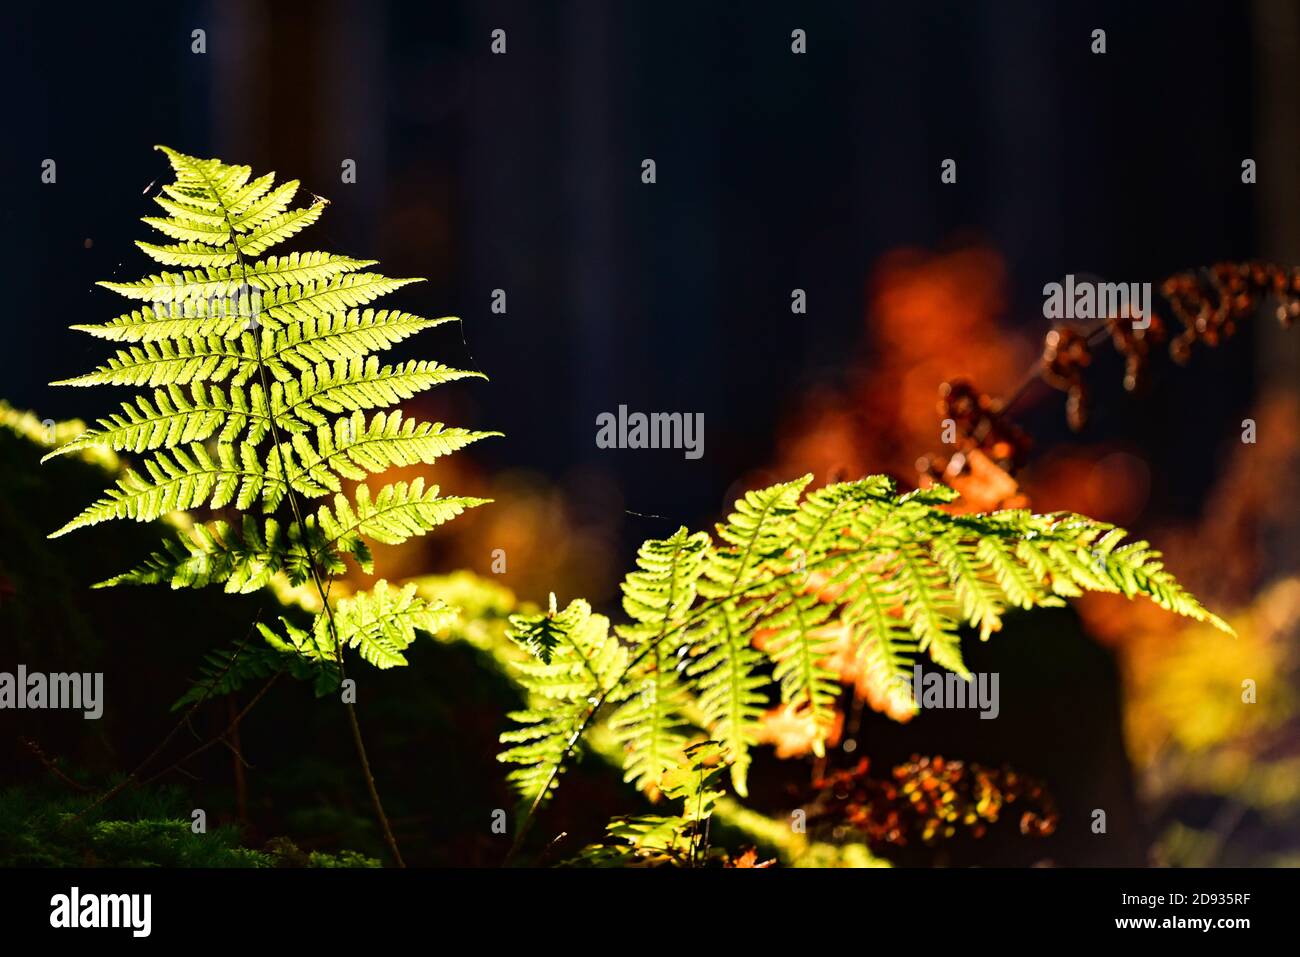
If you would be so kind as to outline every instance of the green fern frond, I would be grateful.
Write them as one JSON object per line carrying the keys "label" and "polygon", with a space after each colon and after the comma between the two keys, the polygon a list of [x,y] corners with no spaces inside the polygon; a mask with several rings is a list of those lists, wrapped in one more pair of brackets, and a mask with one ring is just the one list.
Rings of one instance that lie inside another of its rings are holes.
{"label": "green fern frond", "polygon": [[272,645],[282,651],[292,650],[309,661],[332,662],[337,659],[333,641],[336,634],[339,648],[355,648],[363,659],[380,669],[406,665],[405,651],[414,643],[417,631],[434,634],[450,626],[459,613],[441,601],[425,599],[417,594],[417,586],[413,583],[397,589],[381,578],[371,589],[358,592],[339,600],[335,608],[317,614],[310,630],[298,628],[282,618],[281,623],[287,639],[281,639],[275,630],[260,624],[259,629]]}
{"label": "green fern frond", "polygon": [[[481,374],[422,360],[382,366],[377,355],[416,333],[453,320],[427,318],[369,304],[421,280],[393,279],[369,270],[376,261],[318,251],[262,255],[315,221],[328,203],[317,196],[295,207],[300,184],[160,146],[176,176],[153,198],[161,213],[143,221],[171,241],[137,244],[169,269],[135,280],[98,284],[132,301],[132,309],[104,323],[77,323],[72,327],[121,346],[95,371],[55,383],[68,386],[115,385],[145,389],[46,456],[102,450],[142,456],[97,500],[52,535],[57,536],[110,520],[151,521],[177,511],[228,509],[236,513],[188,525],[141,565],[100,584],[166,584],[174,588],[220,585],[230,592],[248,593],[269,585],[298,584],[343,571],[347,555],[371,569],[370,542],[395,543],[426,532],[486,500],[440,496],[421,479],[382,486],[373,499],[366,484],[345,496],[345,482],[361,480],[396,466],[426,465],[492,434],[406,418],[393,406],[437,385]],[[450,612],[438,604],[383,583],[341,601],[324,620],[331,638],[382,668],[401,663],[414,628],[432,627]],[[319,659],[319,621],[310,634],[287,623],[281,633],[262,628],[270,644],[244,659],[268,667],[268,655],[292,654],[309,661]],[[332,497],[312,514],[298,500]]]}
{"label": "green fern frond", "polygon": [[74,324],[69,327],[106,340],[118,342],[156,342],[168,339],[187,339],[236,336],[258,316],[254,297],[244,293],[214,299],[188,298],[151,305],[120,315],[109,322],[101,324]]}
{"label": "green fern frond", "polygon": [[712,601],[695,636],[696,658],[687,671],[697,680],[703,693],[700,702],[715,737],[728,753],[734,787],[743,797],[747,792],[748,749],[756,739],[756,724],[766,699],[755,690],[768,683],[753,673],[763,657],[750,647],[750,634],[761,607],[750,601],[742,603],[740,597],[770,560],[782,559],[790,548],[799,496],[812,477],[749,492],[737,501],[727,523],[716,528],[722,546],[710,550],[699,589],[701,596]]}
{"label": "green fern frond", "polygon": [[81,387],[97,385],[130,385],[139,386],[184,385],[196,380],[218,382],[227,378],[232,370],[247,362],[251,371],[256,371],[255,358],[243,353],[241,343],[214,336],[206,339],[202,338],[149,342],[121,350],[93,372],[50,384]]}
{"label": "green fern frond", "polygon": [[868,562],[845,566],[832,581],[833,587],[843,589],[842,619],[851,632],[858,654],[867,668],[876,676],[883,695],[892,704],[894,713],[914,712],[916,707],[911,686],[915,657],[920,649],[909,627],[894,612],[901,607],[901,596],[894,583]]}
{"label": "green fern frond", "polygon": [[283,574],[291,585],[301,585],[309,576],[309,560],[312,556],[326,574],[339,574],[345,570],[344,564],[335,552],[325,547],[324,536],[314,524],[307,524],[308,538],[305,545],[297,526],[292,523],[285,525],[275,518],[267,518],[261,526],[252,515],[245,514],[239,530],[222,521],[196,525],[178,532],[175,538],[166,540],[162,549],[136,568],[97,584],[96,588],[127,584],[165,584],[173,588],[201,588],[213,584],[222,584],[228,593],[251,593],[267,586],[276,574]]}
{"label": "green fern frond", "polygon": [[[265,334],[261,360],[276,379],[284,381],[324,363],[333,363],[387,349],[420,331],[458,320],[453,317],[427,319],[402,311],[365,309],[323,315],[288,325],[285,329]],[[254,363],[242,365],[234,380],[238,385],[256,370]]]}
{"label": "green fern frond", "polygon": [[819,600],[816,594],[801,594],[796,591],[796,583],[787,578],[782,584],[775,603],[776,610],[761,619],[761,628],[772,631],[765,642],[767,652],[774,664],[773,678],[778,684],[782,703],[791,705],[813,719],[815,733],[812,743],[813,753],[820,758],[825,754],[824,742],[834,722],[834,706],[841,692],[834,675],[820,663],[831,654],[832,638],[816,632],[831,616],[833,606]]}
{"label": "green fern frond", "polygon": [[122,404],[122,411],[98,420],[98,428],[90,429],[43,457],[41,461],[91,446],[99,446],[118,451],[140,452],[202,441],[221,430],[223,441],[228,441],[245,428],[251,417],[261,422],[266,417],[253,412],[248,396],[241,390],[232,390],[228,395],[218,386],[205,386],[201,381],[193,383],[188,392],[176,385],[154,391],[151,402],[146,396]]}
{"label": "green fern frond", "polygon": [[391,279],[375,273],[353,272],[325,279],[277,287],[261,293],[250,284],[240,284],[219,296],[174,298],[123,314],[104,324],[79,324],[71,327],[109,341],[156,342],[168,339],[189,339],[216,336],[226,337],[248,327],[251,320],[271,330],[280,329],[291,323],[333,316],[365,304],[421,279]]}
{"label": "green fern frond", "polygon": [[634,623],[617,628],[617,634],[634,646],[646,646],[640,661],[626,680],[630,698],[609,722],[616,738],[627,749],[626,780],[635,780],[640,789],[656,788],[663,773],[676,766],[686,739],[679,730],[687,724],[682,711],[687,697],[676,673],[682,661],[677,653],[680,641],[667,638],[672,626],[693,604],[710,538],[703,532],[691,535],[684,527],[668,540],[644,542],[637,556],[638,570],[628,575],[623,585],[623,608]]}
{"label": "green fern frond", "polygon": [[298,378],[271,384],[271,414],[284,428],[294,431],[306,426],[317,426],[327,422],[325,414],[382,408],[410,398],[434,386],[466,378],[484,378],[481,373],[454,369],[433,361],[415,360],[393,366],[380,366],[376,356],[356,356],[350,359],[320,364],[302,372]]}
{"label": "green fern frond", "polygon": [[114,519],[129,519],[139,522],[154,521],[169,512],[207,507],[217,509],[233,503],[241,511],[249,508],[268,488],[268,475],[250,446],[218,445],[215,461],[202,443],[193,443],[187,447],[161,451],[144,461],[145,476],[130,468],[104,496],[50,536],[56,538],[78,529]]}
{"label": "green fern frond", "polygon": [[291,444],[298,460],[289,471],[289,480],[297,488],[303,479],[324,490],[318,494],[341,491],[343,479],[361,480],[373,473],[380,473],[391,467],[428,464],[484,438],[502,434],[497,432],[477,432],[409,419],[404,420],[400,411],[375,413],[368,426],[363,412],[357,411],[350,416],[338,419],[330,426],[322,425],[315,429],[315,443],[303,433],[294,434]]}
{"label": "green fern frond", "polygon": [[586,601],[575,600],[558,612],[553,594],[549,611],[539,615],[511,615],[507,636],[530,654],[526,660],[513,664],[518,682],[529,695],[529,706],[508,716],[520,727],[502,733],[500,741],[511,746],[497,757],[502,762],[518,765],[506,776],[526,802],[544,801],[556,784],[559,775],[593,713],[615,687],[626,666],[627,652],[610,632],[608,618],[592,613]]}
{"label": "green fern frond", "polygon": [[[624,608],[633,622],[616,630],[628,642],[629,662],[612,687],[591,684],[566,690],[589,697],[575,710],[585,727],[604,704],[620,704],[607,719],[614,740],[623,744],[625,772],[643,788],[662,787],[665,771],[698,724],[716,743],[742,797],[757,723],[768,706],[784,705],[813,721],[815,753],[822,753],[841,688],[825,663],[833,651],[831,634],[846,635],[895,715],[916,710],[909,681],[917,655],[969,678],[959,645],[962,628],[975,628],[984,640],[997,631],[1007,610],[1060,605],[1063,597],[1092,590],[1144,596],[1170,612],[1230,629],[1177,583],[1147,542],[1123,543],[1123,530],[1076,515],[1006,511],[983,515],[955,515],[945,509],[957,494],[940,486],[900,495],[890,480],[878,476],[829,486],[803,495],[811,476],[745,494],[715,539],[681,530],[671,538],[642,545],[636,570],[624,582]],[[533,709],[527,741],[544,740],[552,780],[577,744],[572,716],[539,732],[539,722],[557,719],[553,711]]]}

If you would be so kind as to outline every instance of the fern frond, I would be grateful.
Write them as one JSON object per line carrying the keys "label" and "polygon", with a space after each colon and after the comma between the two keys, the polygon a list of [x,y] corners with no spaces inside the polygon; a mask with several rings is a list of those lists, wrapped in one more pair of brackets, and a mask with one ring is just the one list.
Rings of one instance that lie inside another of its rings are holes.
{"label": "fern frond", "polygon": [[775,610],[761,619],[760,627],[771,632],[765,639],[765,648],[774,665],[773,680],[779,684],[780,700],[812,718],[815,731],[812,747],[815,756],[825,756],[825,740],[834,722],[834,706],[841,690],[834,680],[834,674],[821,663],[831,652],[832,637],[818,631],[830,617],[834,607],[821,601],[816,593],[799,593],[794,583],[788,578],[782,582],[774,604]]}
{"label": "fern frond", "polygon": [[247,356],[236,342],[216,336],[205,338],[150,341],[119,351],[103,365],[84,375],[51,383],[57,385],[82,387],[97,385],[184,385],[196,380],[219,382],[227,378],[233,370],[247,361],[250,373],[256,369],[256,358]]}
{"label": "fern frond", "polygon": [[[300,184],[232,165],[161,147],[176,176],[154,199],[162,213],[143,220],[174,243],[139,242],[145,252],[172,269],[131,281],[99,283],[133,302],[133,309],[104,323],[78,323],[72,327],[121,346],[96,370],[55,384],[79,387],[106,384],[148,388],[51,452],[51,456],[94,449],[146,456],[53,536],[114,519],[152,521],[177,510],[230,509],[238,515],[190,525],[137,567],[100,585],[165,583],[174,588],[219,584],[232,593],[313,580],[328,605],[321,576],[343,572],[346,555],[371,569],[370,542],[395,543],[426,532],[486,500],[440,496],[421,479],[383,486],[374,498],[365,484],[344,496],[344,484],[398,466],[429,464],[491,434],[409,419],[390,407],[436,385],[480,374],[426,360],[382,366],[375,354],[445,321],[369,305],[376,299],[422,280],[389,278],[368,270],[376,261],[317,251],[261,256],[319,218],[327,203],[318,197],[294,207]],[[381,668],[401,663],[412,629],[442,620],[448,610],[406,589],[393,590],[384,584],[339,602],[329,636]],[[280,637],[263,627],[272,652],[317,659],[315,625],[311,635],[286,623]],[[312,515],[300,507],[299,498],[332,497]],[[290,498],[292,522],[279,513]]]}
{"label": "fern frond", "polygon": [[506,776],[525,801],[537,803],[548,796],[593,712],[617,684],[626,666],[627,652],[610,632],[608,618],[591,612],[589,604],[577,599],[558,612],[552,595],[550,610],[542,615],[511,615],[507,636],[530,654],[528,659],[514,664],[517,681],[529,695],[529,706],[508,716],[520,726],[502,733],[500,742],[511,746],[497,756],[500,761],[518,766]]}
{"label": "fern frond", "polygon": [[568,865],[601,867],[648,866],[695,866],[700,860],[705,823],[711,818],[723,792],[715,788],[713,780],[721,769],[721,747],[714,741],[703,741],[686,749],[671,769],[664,776],[664,795],[682,802],[681,812],[676,815],[646,815],[615,817],[606,826],[606,838],[617,843],[588,844]]}
{"label": "fern frond", "polygon": [[235,692],[254,682],[266,680],[278,672],[285,672],[300,681],[311,684],[317,697],[322,697],[336,690],[340,682],[339,670],[328,649],[316,646],[314,636],[281,618],[281,624],[288,636],[288,641],[264,624],[259,622],[258,629],[266,644],[260,646],[248,644],[221,649],[207,654],[189,688],[170,708],[174,711]]}
{"label": "fern frond", "polygon": [[261,224],[246,234],[236,234],[234,238],[220,246],[209,245],[206,241],[188,241],[164,245],[137,241],[136,246],[162,265],[184,268],[217,268],[234,266],[242,255],[252,257],[258,256],[276,244],[290,238],[319,219],[327,203],[322,200],[305,207],[283,213]]}
{"label": "fern frond", "polygon": [[[262,358],[271,374],[282,382],[319,365],[358,358],[387,349],[420,331],[458,320],[453,317],[427,319],[402,311],[365,309],[324,315],[289,324],[285,329],[264,334]],[[254,364],[242,366],[234,381],[237,385],[253,374]]]}
{"label": "fern frond", "polygon": [[891,714],[915,713],[916,708],[911,685],[915,656],[919,651],[918,643],[898,612],[902,605],[901,596],[894,582],[866,562],[846,565],[833,580],[833,586],[842,589],[842,619],[851,630],[858,654],[873,675],[884,699],[891,705]]}
{"label": "fern frond", "polygon": [[118,451],[139,452],[205,440],[221,430],[223,441],[243,430],[251,417],[261,420],[265,417],[252,411],[248,396],[240,390],[232,390],[229,396],[217,386],[208,387],[196,381],[187,392],[175,385],[154,392],[152,402],[145,396],[122,404],[122,412],[98,420],[99,428],[87,430],[45,456],[41,461],[87,447],[98,446]]}
{"label": "fern frond", "polygon": [[750,634],[759,606],[740,599],[766,562],[785,556],[794,535],[794,516],[801,493],[812,477],[808,477],[747,494],[737,502],[728,522],[716,529],[723,546],[710,551],[699,587],[700,595],[711,600],[699,629],[695,632],[696,658],[687,670],[703,690],[700,701],[714,738],[720,742],[729,757],[733,785],[741,796],[747,793],[748,748],[756,741],[756,724],[766,699],[757,690],[768,682],[753,673],[763,657],[750,647]]}
{"label": "fern frond", "polygon": [[279,482],[264,469],[250,446],[218,445],[216,461],[201,442],[186,447],[160,451],[144,462],[145,476],[130,468],[104,496],[50,536],[56,538],[80,528],[115,519],[128,519],[140,522],[152,521],[171,511],[187,510],[205,506],[215,509],[234,503],[241,511],[249,508],[269,486]]}
{"label": "fern frond", "polygon": [[167,339],[188,339],[238,336],[257,316],[256,303],[246,294],[213,299],[189,298],[157,303],[120,315],[104,324],[73,324],[69,328],[106,340],[118,342],[156,342]]}
{"label": "fern frond", "polygon": [[[810,477],[746,493],[714,539],[681,530],[669,540],[647,542],[624,586],[625,609],[633,622],[619,628],[633,655],[613,688],[603,691],[593,704],[623,701],[608,722],[613,739],[623,744],[628,779],[650,789],[663,780],[670,753],[679,752],[694,723],[706,729],[730,768],[733,787],[744,796],[754,732],[765,708],[775,702],[813,720],[813,753],[823,753],[840,689],[826,663],[833,653],[832,635],[849,637],[881,700],[873,702],[899,718],[916,709],[910,682],[916,657],[924,653],[940,666],[969,678],[960,647],[961,629],[974,627],[985,640],[998,630],[1007,610],[1060,605],[1063,597],[1091,590],[1146,597],[1172,612],[1228,628],[1182,588],[1146,542],[1123,543],[1124,531],[1080,516],[1007,511],[981,515],[956,515],[946,510],[957,493],[938,486],[900,495],[888,478],[876,477],[833,485],[803,495]],[[546,753],[561,765],[576,742]],[[558,726],[538,735],[554,746]],[[555,717],[549,712],[530,718],[534,723]],[[687,657],[674,669],[678,652]]]}
{"label": "fern frond", "polygon": [[176,183],[164,188],[170,199],[160,203],[172,216],[145,218],[146,222],[180,242],[172,247],[137,243],[146,253],[168,266],[233,267],[241,256],[254,258],[317,220],[326,202],[322,200],[295,210],[285,210],[297,189],[296,180],[270,191],[275,174],[268,174],[250,183],[251,169],[241,166],[230,166],[211,159],[199,159],[162,146],[177,176]]}
{"label": "fern frond", "polygon": [[628,575],[623,585],[623,607],[634,623],[618,628],[616,633],[634,647],[645,646],[640,661],[625,680],[630,698],[609,722],[616,739],[626,748],[625,779],[646,790],[656,788],[663,774],[678,763],[686,737],[679,732],[687,723],[682,711],[687,697],[678,677],[680,636],[670,641],[670,631],[696,600],[696,587],[710,543],[707,533],[690,534],[684,527],[667,540],[645,542],[638,551],[638,570]]}
{"label": "fern frond", "polygon": [[371,272],[351,272],[329,278],[275,287],[262,293],[250,284],[238,284],[221,295],[202,298],[193,295],[163,300],[118,316],[104,324],[76,324],[72,328],[110,341],[159,342],[168,339],[188,339],[232,336],[257,324],[275,330],[311,319],[326,318],[369,303],[384,295],[421,280],[415,279],[393,279]]}
{"label": "fern frond", "polygon": [[466,378],[483,378],[482,374],[455,369],[433,361],[415,360],[393,366],[380,366],[376,356],[356,356],[347,360],[320,364],[304,371],[296,379],[271,383],[271,414],[286,428],[293,431],[305,426],[316,426],[327,423],[325,413],[351,412],[385,407],[407,399],[434,386]]}
{"label": "fern frond", "polygon": [[282,324],[330,316],[367,304],[382,296],[422,280],[414,278],[393,279],[371,272],[354,272],[326,279],[280,287],[265,294],[261,300],[261,313],[257,317],[270,328],[277,328]]}

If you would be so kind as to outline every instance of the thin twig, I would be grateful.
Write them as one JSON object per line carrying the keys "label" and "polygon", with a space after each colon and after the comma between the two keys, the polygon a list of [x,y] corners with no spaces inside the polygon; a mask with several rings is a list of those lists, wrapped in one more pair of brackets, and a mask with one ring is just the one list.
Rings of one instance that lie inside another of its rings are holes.
{"label": "thin twig", "polygon": [[243,719],[262,698],[283,673],[282,669],[274,673],[243,709],[236,715],[231,724],[224,730],[188,753],[173,764],[140,783],[139,787],[146,787],[162,777],[175,770],[181,773],[188,773],[180,766],[224,740],[234,726]]}
{"label": "thin twig", "polygon": [[90,792],[92,788],[73,779],[65,773],[45,754],[43,750],[35,740],[22,738],[21,742],[53,776],[72,789],[83,793]]}
{"label": "thin twig", "polygon": [[[189,708],[157,746],[121,782],[69,819],[75,821],[111,800],[137,780],[140,773],[160,755],[182,727],[187,726],[191,717],[197,709],[206,699],[206,695],[199,695]],[[206,690],[211,691],[234,666],[239,656],[247,645],[261,617],[261,609],[259,609],[249,630],[243,641],[239,644],[224,668],[212,677]]]}

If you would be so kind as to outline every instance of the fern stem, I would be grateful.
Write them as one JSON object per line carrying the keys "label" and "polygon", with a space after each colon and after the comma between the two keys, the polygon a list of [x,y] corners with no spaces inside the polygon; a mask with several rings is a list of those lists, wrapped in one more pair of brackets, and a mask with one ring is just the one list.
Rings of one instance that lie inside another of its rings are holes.
{"label": "fern stem", "polygon": [[[256,362],[272,438],[281,473],[286,479],[286,494],[303,542],[309,543],[308,532],[296,492],[288,481],[289,469],[283,453],[279,427],[272,409],[270,385],[261,347],[262,327],[259,321],[253,332]],[[405,864],[383,807],[371,769],[354,704],[345,699],[343,703],[349,720],[354,744],[374,810],[380,824],[385,841],[398,867],[404,868]],[[322,583],[316,562],[313,558],[308,561],[311,576],[321,600],[334,646],[341,685],[346,679],[342,648],[326,588]],[[241,292],[253,289],[248,282],[247,265],[230,212],[220,192],[208,178],[206,170],[200,169],[215,201],[220,204],[241,273]]]}

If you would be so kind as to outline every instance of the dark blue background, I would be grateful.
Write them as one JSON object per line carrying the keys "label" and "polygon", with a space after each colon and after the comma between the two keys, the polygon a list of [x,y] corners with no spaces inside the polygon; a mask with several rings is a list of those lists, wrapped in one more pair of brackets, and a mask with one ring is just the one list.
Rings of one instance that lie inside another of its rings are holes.
{"label": "dark blue background", "polygon": [[[1234,3],[818,3],[338,3],[30,4],[6,11],[3,254],[6,293],[0,354],[0,396],[53,417],[93,417],[116,405],[103,390],[47,389],[46,381],[88,370],[103,359],[103,345],[65,326],[112,317],[120,304],[92,281],[157,271],[131,243],[149,232],[136,218],[154,211],[144,191],[167,167],[154,142],[285,173],[334,203],[299,245],[381,259],[386,274],[430,277],[392,302],[417,313],[465,317],[464,335],[445,327],[397,351],[479,366],[493,381],[459,388],[457,423],[504,430],[508,439],[473,450],[488,467],[529,466],[559,478],[584,461],[614,471],[629,507],[698,525],[714,516],[731,481],[770,458],[775,417],[809,383],[837,381],[862,337],[865,275],[880,254],[903,243],[937,247],[965,234],[986,240],[1007,256],[1012,284],[1008,323],[1041,333],[1041,284],[1071,272],[1154,281],[1175,270],[1259,253],[1250,188],[1239,183],[1240,159],[1257,154],[1250,6]],[[1101,415],[1098,427],[1142,441],[1178,473],[1164,500],[1191,506],[1213,468],[1195,463],[1205,433],[1224,436],[1249,399],[1252,354],[1248,345],[1202,358],[1198,373],[1170,377],[1136,415]],[[625,402],[631,409],[705,412],[705,457],[596,450],[595,416]],[[942,158],[959,160],[959,184],[939,185]],[[809,315],[790,315],[791,288],[808,290]],[[508,316],[489,313],[491,289],[508,291]],[[808,55],[790,54],[791,28],[808,31]],[[490,55],[489,33],[508,30],[508,55]],[[58,185],[40,184],[40,161],[58,160]],[[1108,53],[1088,52],[1093,27],[1108,30]],[[657,160],[658,184],[640,183],[641,158]],[[357,185],[339,183],[342,159],[358,161]],[[207,55],[190,53],[193,28],[207,30]],[[1043,429],[1061,428],[1057,407]]]}

